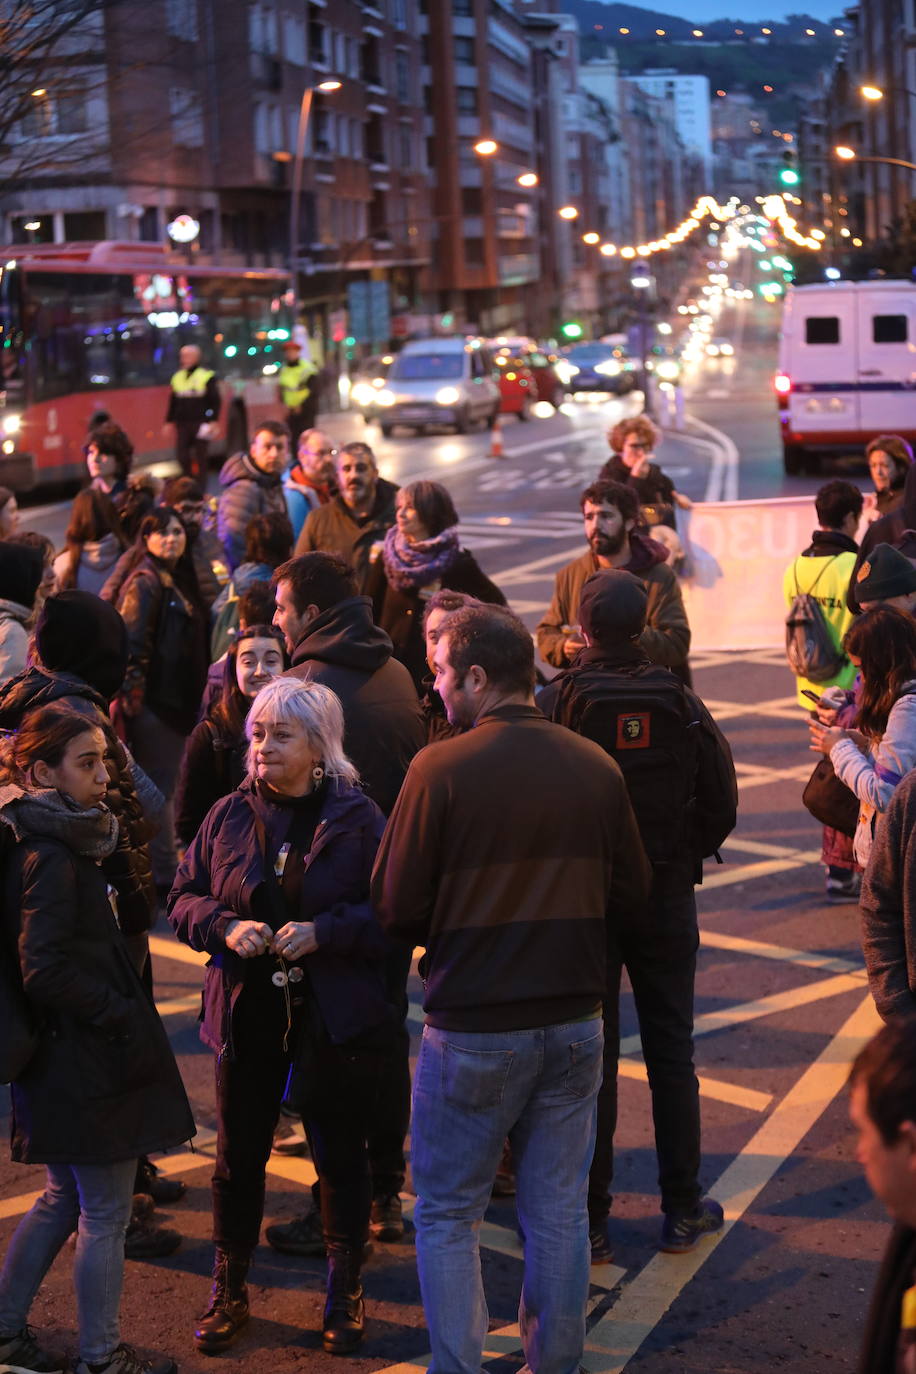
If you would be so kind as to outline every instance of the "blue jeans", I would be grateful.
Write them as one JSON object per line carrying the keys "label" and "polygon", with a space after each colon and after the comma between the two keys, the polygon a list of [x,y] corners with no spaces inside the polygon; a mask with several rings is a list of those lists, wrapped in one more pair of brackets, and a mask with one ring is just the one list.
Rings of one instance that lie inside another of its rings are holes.
{"label": "blue jeans", "polygon": [[478,1235],[506,1137],[511,1139],[516,1168],[518,1213],[524,1238],[525,1271],[519,1311],[522,1344],[530,1374],[577,1374],[583,1349],[590,1260],[586,1201],[587,1179],[595,1141],[596,1099],[602,1072],[603,1033],[600,1019],[514,1032],[483,1033],[447,1032],[425,1026],[414,1082],[411,1169],[418,1199],[415,1214],[419,1277],[433,1356],[429,1374],[479,1374],[489,1317],[481,1277]]}
{"label": "blue jeans", "polygon": [[81,1358],[87,1362],[102,1363],[115,1351],[120,1339],[118,1316],[124,1268],[124,1236],[130,1218],[136,1159],[105,1165],[47,1165],[47,1187],[18,1225],[9,1245],[0,1277],[0,1334],[13,1334],[25,1327],[31,1304],[51,1265],[72,1232],[79,1226],[74,1265],[74,1284],[78,1314]]}

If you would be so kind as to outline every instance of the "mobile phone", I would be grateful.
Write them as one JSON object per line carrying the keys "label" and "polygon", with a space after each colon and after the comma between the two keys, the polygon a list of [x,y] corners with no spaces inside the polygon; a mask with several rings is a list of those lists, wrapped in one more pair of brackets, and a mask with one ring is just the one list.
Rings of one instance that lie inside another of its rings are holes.
{"label": "mobile phone", "polygon": [[817,704],[820,704],[821,700],[821,695],[810,689],[801,689],[801,694]]}

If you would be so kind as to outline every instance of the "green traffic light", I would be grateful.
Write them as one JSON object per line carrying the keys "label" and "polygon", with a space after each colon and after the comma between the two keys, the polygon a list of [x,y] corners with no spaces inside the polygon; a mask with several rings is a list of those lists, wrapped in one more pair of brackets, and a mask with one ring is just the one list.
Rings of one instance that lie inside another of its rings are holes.
{"label": "green traffic light", "polygon": [[794,186],[799,184],[800,180],[799,174],[795,169],[786,167],[779,172],[779,178],[782,184],[786,186]]}
{"label": "green traffic light", "polygon": [[572,321],[564,323],[561,327],[561,332],[563,336],[569,339],[576,339],[581,337],[583,333],[583,328],[578,322]]}

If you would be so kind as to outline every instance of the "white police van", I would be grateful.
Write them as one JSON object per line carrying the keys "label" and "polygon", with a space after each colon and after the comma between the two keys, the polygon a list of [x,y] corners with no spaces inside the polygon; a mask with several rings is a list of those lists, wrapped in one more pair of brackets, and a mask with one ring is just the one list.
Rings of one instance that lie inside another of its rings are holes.
{"label": "white police van", "polygon": [[789,288],[785,302],[775,388],[778,399],[785,472],[793,475],[817,464],[819,453],[861,446],[880,433],[894,433],[916,443],[916,282],[884,279],[860,282],[835,281]]}

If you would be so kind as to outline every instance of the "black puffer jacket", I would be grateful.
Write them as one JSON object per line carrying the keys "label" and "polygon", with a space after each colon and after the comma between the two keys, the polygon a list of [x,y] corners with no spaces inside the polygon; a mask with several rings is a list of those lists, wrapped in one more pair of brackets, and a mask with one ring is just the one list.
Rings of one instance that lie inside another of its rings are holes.
{"label": "black puffer jacket", "polygon": [[119,925],[126,935],[140,934],[152,928],[157,910],[157,898],[152,872],[148,843],[158,827],[145,812],[137,793],[127,752],[112,728],[104,699],[89,686],[70,674],[52,673],[34,666],[0,689],[0,729],[15,730],[27,711],[54,703],[68,706],[104,730],[109,749],[107,764],[110,782],[105,802],[118,819],[120,834],[118,846],[112,855],[103,861],[103,872],[117,893]]}
{"label": "black puffer jacket", "polygon": [[149,554],[144,554],[124,583],[117,605],[127,630],[129,658],[123,691],[132,697],[135,708],[145,705],[164,722],[181,733],[188,733],[194,727],[209,664],[208,631],[200,606],[180,591],[167,567]]}
{"label": "black puffer jacket", "polygon": [[38,1051],[12,1089],[12,1158],[21,1163],[113,1163],[177,1145],[195,1134],[192,1116],[165,1030],[119,936],[108,897],[105,875],[96,861],[76,853],[59,839],[28,835],[15,846],[3,877],[3,934],[6,947],[17,940],[25,992],[43,1025]]}

